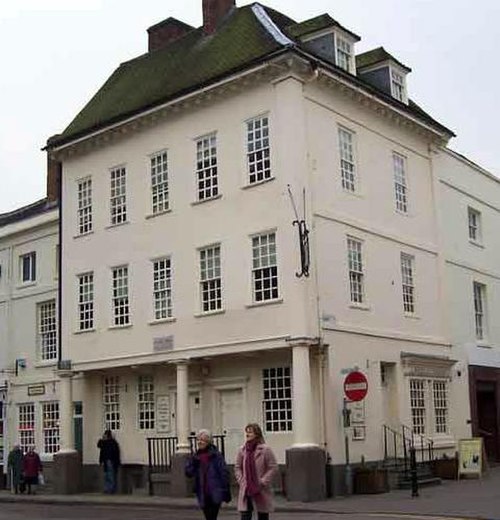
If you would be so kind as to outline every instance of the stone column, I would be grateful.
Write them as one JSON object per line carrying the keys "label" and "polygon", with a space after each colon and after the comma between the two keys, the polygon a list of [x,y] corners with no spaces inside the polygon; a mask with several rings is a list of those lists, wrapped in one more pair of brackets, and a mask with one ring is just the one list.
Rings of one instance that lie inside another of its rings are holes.
{"label": "stone column", "polygon": [[59,494],[72,494],[81,492],[82,467],[80,454],[75,450],[74,445],[73,403],[72,394],[72,381],[74,374],[71,370],[61,370],[57,373],[60,379],[58,387],[59,391],[59,415],[60,449],[54,456],[54,493]]}
{"label": "stone column", "polygon": [[191,495],[192,486],[186,477],[184,469],[187,460],[190,455],[189,432],[189,395],[188,374],[189,366],[187,360],[176,361],[177,392],[176,409],[176,422],[177,448],[172,462],[171,483],[171,495],[177,497],[185,497]]}
{"label": "stone column", "polygon": [[316,418],[319,414],[313,399],[311,380],[310,353],[310,348],[314,345],[314,341],[305,339],[291,342],[292,352],[293,419],[294,437],[294,443],[286,452],[286,482],[287,496],[289,500],[306,502],[326,499],[326,452],[316,443],[319,436],[316,432]]}

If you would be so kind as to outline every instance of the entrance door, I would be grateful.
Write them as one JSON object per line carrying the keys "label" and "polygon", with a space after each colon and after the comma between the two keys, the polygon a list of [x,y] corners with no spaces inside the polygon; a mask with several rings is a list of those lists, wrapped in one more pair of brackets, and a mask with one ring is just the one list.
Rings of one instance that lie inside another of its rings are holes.
{"label": "entrance door", "polygon": [[489,460],[498,461],[499,459],[498,447],[499,439],[499,434],[497,418],[497,398],[494,383],[490,385],[481,384],[477,391],[477,407],[479,435],[483,437],[486,453]]}
{"label": "entrance door", "polygon": [[77,451],[81,454],[83,453],[83,406],[81,401],[77,401],[73,403],[74,419],[74,446]]}
{"label": "entrance door", "polygon": [[234,464],[239,447],[243,444],[244,440],[245,412],[243,401],[243,390],[240,388],[236,389],[219,390],[219,406],[220,414],[219,421],[220,429],[225,435],[225,457],[228,464]]}

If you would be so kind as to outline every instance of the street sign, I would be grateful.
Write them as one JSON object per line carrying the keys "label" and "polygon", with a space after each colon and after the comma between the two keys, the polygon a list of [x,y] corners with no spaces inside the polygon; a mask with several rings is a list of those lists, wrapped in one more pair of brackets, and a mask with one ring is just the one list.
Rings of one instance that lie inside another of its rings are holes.
{"label": "street sign", "polygon": [[368,382],[366,376],[362,372],[358,371],[354,371],[349,373],[346,377],[344,381],[344,392],[346,397],[351,401],[361,401],[366,397],[368,389]]}

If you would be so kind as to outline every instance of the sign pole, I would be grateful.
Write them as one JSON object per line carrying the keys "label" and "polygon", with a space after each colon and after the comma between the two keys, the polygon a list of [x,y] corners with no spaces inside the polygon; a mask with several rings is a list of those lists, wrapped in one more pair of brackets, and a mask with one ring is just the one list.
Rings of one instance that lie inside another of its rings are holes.
{"label": "sign pole", "polygon": [[350,411],[347,406],[347,401],[344,397],[344,404],[342,412],[345,435],[345,458],[346,462],[345,467],[345,473],[344,478],[346,495],[351,495],[353,492],[353,488],[352,469],[350,463],[349,440],[350,415]]}

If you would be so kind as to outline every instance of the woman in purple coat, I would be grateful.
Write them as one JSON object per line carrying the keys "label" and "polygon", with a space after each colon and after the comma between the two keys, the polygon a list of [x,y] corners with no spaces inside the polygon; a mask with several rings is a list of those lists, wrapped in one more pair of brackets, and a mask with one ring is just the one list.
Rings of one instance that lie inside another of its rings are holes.
{"label": "woman in purple coat", "polygon": [[195,490],[199,504],[205,516],[205,520],[217,520],[218,515],[222,502],[230,502],[231,498],[230,492],[228,471],[223,456],[213,444],[211,434],[208,430],[200,430],[197,435],[197,451],[187,462],[185,470],[187,476],[195,479]]}

